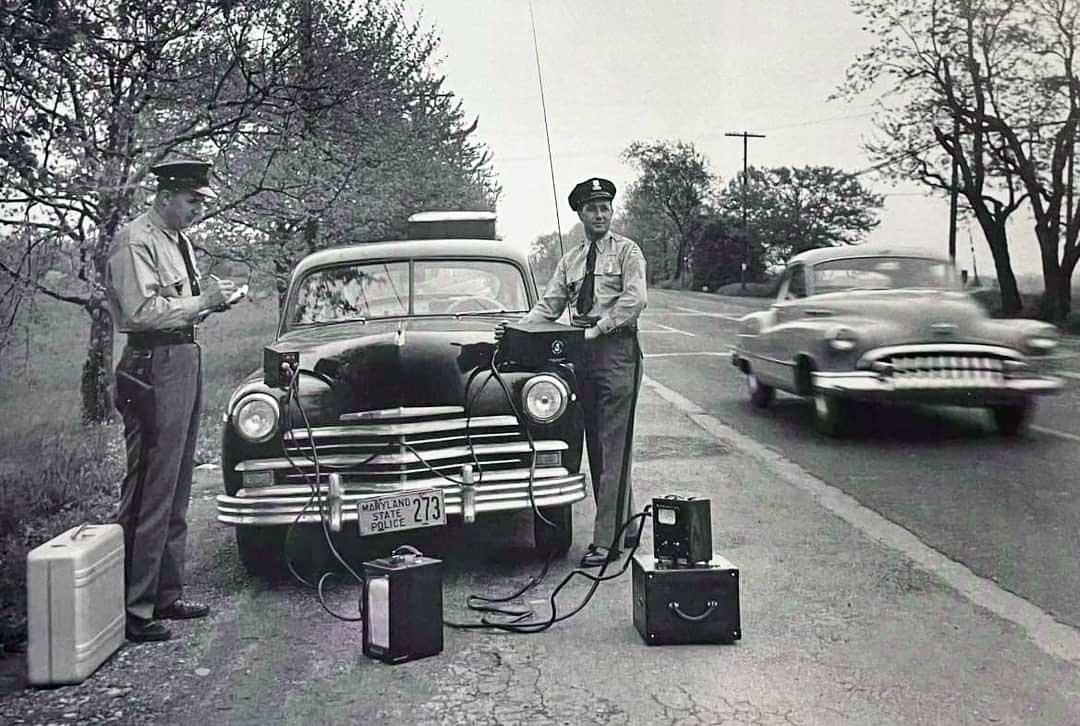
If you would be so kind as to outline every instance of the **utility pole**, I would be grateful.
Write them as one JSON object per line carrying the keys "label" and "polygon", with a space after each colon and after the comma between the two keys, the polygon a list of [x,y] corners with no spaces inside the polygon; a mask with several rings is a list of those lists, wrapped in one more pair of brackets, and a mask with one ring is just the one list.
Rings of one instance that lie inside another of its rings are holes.
{"label": "utility pole", "polygon": [[954,113],[953,126],[953,139],[954,147],[952,155],[952,169],[950,195],[950,225],[948,243],[949,260],[955,265],[958,206],[958,177],[959,169],[958,156],[960,152],[959,144],[960,126],[959,116]]}
{"label": "utility pole", "polygon": [[748,138],[765,138],[765,135],[744,131],[742,132],[727,132],[724,136],[733,137],[741,137],[743,141],[743,163],[742,186],[742,216],[745,248],[744,253],[744,260],[741,265],[740,281],[742,290],[746,290],[746,277],[751,263],[751,251],[750,236],[747,218],[747,193],[748,171],[747,167],[748,149]]}

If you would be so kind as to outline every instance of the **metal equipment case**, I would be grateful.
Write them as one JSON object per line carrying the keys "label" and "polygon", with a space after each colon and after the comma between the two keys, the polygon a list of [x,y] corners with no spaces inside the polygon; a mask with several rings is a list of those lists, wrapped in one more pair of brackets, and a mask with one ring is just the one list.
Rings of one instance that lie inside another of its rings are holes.
{"label": "metal equipment case", "polygon": [[365,581],[366,594],[363,615],[363,653],[369,657],[389,663],[398,663],[439,654],[443,649],[442,592],[442,561],[417,554],[391,556],[362,563],[362,575]]}
{"label": "metal equipment case", "polygon": [[73,684],[83,681],[123,644],[125,617],[124,592],[124,542],[121,525],[83,525],[69,530],[34,549],[27,555],[28,679],[33,685]]}
{"label": "metal equipment case", "polygon": [[634,625],[647,644],[729,643],[741,638],[739,599],[739,572],[731,562],[714,553],[710,562],[692,567],[664,567],[652,555],[635,554],[632,565],[633,613]]}

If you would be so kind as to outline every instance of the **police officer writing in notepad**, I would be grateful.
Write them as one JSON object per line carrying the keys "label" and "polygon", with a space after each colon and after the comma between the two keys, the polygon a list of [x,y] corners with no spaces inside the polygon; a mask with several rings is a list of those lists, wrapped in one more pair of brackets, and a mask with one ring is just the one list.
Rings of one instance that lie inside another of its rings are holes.
{"label": "police officer writing in notepad", "polygon": [[[646,306],[646,261],[636,242],[610,231],[615,185],[607,179],[593,178],[577,184],[569,195],[569,202],[584,226],[586,240],[562,256],[542,296],[522,322],[553,321],[560,317],[569,304],[572,325],[585,327],[585,351],[580,392],[585,418],[586,440],[596,511],[593,540],[581,562],[583,567],[596,567],[619,558],[620,550],[612,546],[617,530],[634,511],[630,474],[634,410],[642,373],[642,356],[637,337],[637,319]],[[623,547],[633,547],[636,530],[631,526],[624,536]]]}
{"label": "police officer writing in notepad", "polygon": [[209,180],[210,163],[183,159],[159,164],[150,169],[158,181],[153,206],[117,232],[108,262],[106,288],[117,329],[128,336],[116,373],[116,404],[124,419],[127,462],[118,517],[125,536],[126,636],[134,642],[169,640],[171,632],[156,620],[198,618],[208,614],[208,607],[182,598],[188,508],[201,399],[201,354],[196,335],[197,323],[212,311],[224,310],[236,287],[231,281],[199,276],[191,244],[182,232],[199,218],[205,200],[216,197]]}

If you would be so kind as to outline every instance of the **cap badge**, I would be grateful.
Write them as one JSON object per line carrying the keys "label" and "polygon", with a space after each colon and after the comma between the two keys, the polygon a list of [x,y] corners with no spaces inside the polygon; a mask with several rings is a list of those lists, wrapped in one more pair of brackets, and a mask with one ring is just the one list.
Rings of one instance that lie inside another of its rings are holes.
{"label": "cap badge", "polygon": [[594,191],[598,191],[601,189],[600,180],[598,179],[593,179],[592,182],[592,190]]}

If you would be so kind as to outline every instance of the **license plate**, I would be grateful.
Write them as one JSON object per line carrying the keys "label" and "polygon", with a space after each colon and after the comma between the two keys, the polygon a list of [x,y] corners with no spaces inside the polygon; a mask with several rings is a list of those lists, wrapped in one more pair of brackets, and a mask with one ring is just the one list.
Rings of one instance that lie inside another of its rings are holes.
{"label": "license plate", "polygon": [[443,491],[437,489],[402,492],[364,499],[358,502],[358,519],[359,531],[362,536],[402,531],[411,529],[444,525],[446,521]]}

